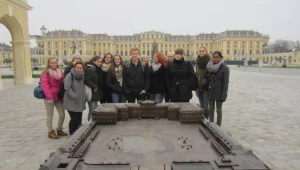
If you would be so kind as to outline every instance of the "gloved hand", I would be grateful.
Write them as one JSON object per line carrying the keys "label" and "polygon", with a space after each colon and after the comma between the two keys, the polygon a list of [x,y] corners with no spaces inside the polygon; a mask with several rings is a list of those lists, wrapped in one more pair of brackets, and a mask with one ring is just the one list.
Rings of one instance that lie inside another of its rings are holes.
{"label": "gloved hand", "polygon": [[51,104],[55,101],[51,100],[47,100],[48,105],[49,104]]}

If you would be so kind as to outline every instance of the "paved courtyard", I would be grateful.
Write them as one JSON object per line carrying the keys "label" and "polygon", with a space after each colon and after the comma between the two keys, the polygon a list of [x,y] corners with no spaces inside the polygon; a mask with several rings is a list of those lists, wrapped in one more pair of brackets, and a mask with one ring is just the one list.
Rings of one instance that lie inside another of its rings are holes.
{"label": "paved courtyard", "polygon": [[[268,70],[267,74],[256,71],[246,70],[242,68],[231,67],[229,94],[228,100],[224,104],[223,128],[227,131],[246,148],[250,149],[271,168],[274,170],[300,170],[300,90],[299,86],[300,78],[295,70],[289,70],[294,73],[290,75],[286,69],[282,75],[280,71],[273,71]],[[36,170],[48,157],[50,153],[55,151],[69,137],[63,137],[58,140],[50,140],[47,136],[47,130],[45,120],[46,116],[43,101],[34,98],[32,92],[39,79],[35,79],[35,85],[25,86],[21,85],[17,86],[13,86],[13,80],[4,79],[3,82],[4,90],[0,92],[0,170]],[[68,125],[69,117],[67,113],[64,125],[64,130],[68,132]],[[87,113],[85,110],[83,118],[85,123],[87,120]],[[57,114],[55,114],[54,121],[55,126],[57,122]],[[193,101],[198,102],[197,98],[194,96]]]}

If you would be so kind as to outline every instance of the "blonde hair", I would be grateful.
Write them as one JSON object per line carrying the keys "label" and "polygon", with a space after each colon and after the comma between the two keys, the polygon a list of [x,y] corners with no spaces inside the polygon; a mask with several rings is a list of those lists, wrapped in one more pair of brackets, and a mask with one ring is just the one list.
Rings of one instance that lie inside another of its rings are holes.
{"label": "blonde hair", "polygon": [[142,57],[141,55],[141,62],[143,58],[144,60],[144,58],[147,59],[148,62],[147,63],[150,68],[151,64],[149,60],[149,57],[147,55],[143,55]]}
{"label": "blonde hair", "polygon": [[[55,57],[49,57],[47,60],[47,65],[43,71],[41,72],[44,73],[49,73],[50,63],[51,60],[54,59],[56,60],[57,63],[57,61]],[[57,64],[57,68],[59,68],[58,62]]]}
{"label": "blonde hair", "polygon": [[206,47],[203,46],[199,48],[200,51],[201,48],[205,49],[205,50],[208,55],[208,51]]}
{"label": "blonde hair", "polygon": [[135,47],[136,48],[131,48],[130,51],[130,55],[132,52],[133,51],[137,50],[139,54],[140,54],[140,53],[139,49]]}

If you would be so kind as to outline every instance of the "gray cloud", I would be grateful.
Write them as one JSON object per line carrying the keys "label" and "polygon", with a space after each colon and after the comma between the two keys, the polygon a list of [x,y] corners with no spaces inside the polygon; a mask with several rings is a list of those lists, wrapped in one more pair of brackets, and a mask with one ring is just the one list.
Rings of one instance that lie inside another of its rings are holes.
{"label": "gray cloud", "polygon": [[[279,38],[293,40],[299,40],[300,32],[298,18],[300,15],[300,1],[296,0],[287,0],[283,1],[277,0],[213,0],[209,1],[205,0],[186,0],[182,1],[166,0],[112,0],[108,1],[100,0],[53,0],[49,1],[33,0],[28,0],[29,4],[33,6],[33,10],[29,12],[29,24],[30,34],[40,34],[40,26],[45,25],[49,30],[62,29],[79,29],[87,33],[105,33],[113,35],[116,34],[131,34],[138,33],[142,31],[156,30],[173,34],[197,34],[201,32],[221,32],[227,29],[251,29],[256,30],[264,34],[269,34],[272,41]],[[10,39],[10,36],[4,28],[0,26],[0,41]]]}

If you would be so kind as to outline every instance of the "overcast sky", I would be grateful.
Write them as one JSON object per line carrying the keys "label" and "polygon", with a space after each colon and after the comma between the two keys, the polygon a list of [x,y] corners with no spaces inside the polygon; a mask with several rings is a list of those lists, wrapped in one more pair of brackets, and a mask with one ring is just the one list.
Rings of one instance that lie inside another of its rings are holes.
{"label": "overcast sky", "polygon": [[[221,32],[227,30],[256,30],[264,34],[269,34],[272,42],[276,39],[300,40],[300,0],[28,0],[28,2],[33,8],[29,13],[29,28],[30,34],[40,34],[40,29],[43,24],[49,30],[62,29],[66,30],[75,29],[79,29],[87,33],[106,33],[112,35],[119,35],[139,33],[143,31],[148,31],[152,30],[175,34],[198,34],[204,32],[208,33],[215,32]],[[9,33],[3,25],[0,25],[0,42],[9,42],[11,38]]]}

